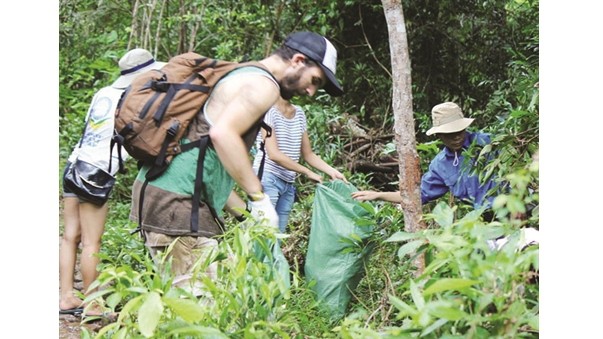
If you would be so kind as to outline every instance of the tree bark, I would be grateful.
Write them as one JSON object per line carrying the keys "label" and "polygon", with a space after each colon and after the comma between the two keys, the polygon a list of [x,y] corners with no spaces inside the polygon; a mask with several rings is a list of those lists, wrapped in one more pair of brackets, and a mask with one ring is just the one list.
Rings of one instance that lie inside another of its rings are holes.
{"label": "tree bark", "polygon": [[135,0],[135,2],[133,6],[132,15],[131,28],[130,35],[128,41],[127,50],[131,49],[133,45],[136,46],[137,44],[135,40],[138,29],[138,25],[137,16],[139,4],[139,0]]}
{"label": "tree bark", "polygon": [[[404,214],[405,230],[410,233],[426,228],[425,223],[421,221],[422,213],[422,208],[420,196],[420,184],[421,174],[419,158],[416,149],[415,128],[412,104],[411,67],[406,30],[401,0],[382,0],[383,7],[388,29],[391,60],[393,88],[392,99],[392,106],[395,120],[394,131],[398,156],[400,176],[399,185],[402,201],[401,205]],[[424,270],[425,266],[424,255],[419,255],[412,261],[416,269],[415,276],[420,275]]]}
{"label": "tree bark", "polygon": [[153,56],[154,55],[156,59],[158,55],[158,51],[161,39],[160,38],[160,31],[162,27],[163,18],[164,10],[165,9],[167,0],[161,0],[161,7],[158,20],[157,21],[156,32],[154,42]]}

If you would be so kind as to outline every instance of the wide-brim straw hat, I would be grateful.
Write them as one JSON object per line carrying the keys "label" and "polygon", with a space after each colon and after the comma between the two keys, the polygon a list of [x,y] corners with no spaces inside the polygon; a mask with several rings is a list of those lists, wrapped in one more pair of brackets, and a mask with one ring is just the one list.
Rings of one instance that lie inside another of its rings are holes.
{"label": "wide-brim straw hat", "polygon": [[149,70],[162,68],[167,63],[156,61],[150,52],[145,49],[139,48],[135,48],[126,53],[119,61],[120,76],[111,86],[115,88],[122,89],[128,87],[132,81],[136,76]]}
{"label": "wide-brim straw hat", "polygon": [[444,102],[433,107],[432,112],[432,117],[433,127],[426,132],[426,135],[430,135],[438,133],[451,133],[458,132],[467,128],[475,120],[472,118],[465,118],[460,107],[456,104],[452,102]]}

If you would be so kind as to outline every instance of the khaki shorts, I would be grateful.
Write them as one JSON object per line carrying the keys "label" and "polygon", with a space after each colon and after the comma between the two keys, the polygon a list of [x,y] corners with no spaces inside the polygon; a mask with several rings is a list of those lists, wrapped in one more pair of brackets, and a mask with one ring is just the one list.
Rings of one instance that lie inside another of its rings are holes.
{"label": "khaki shorts", "polygon": [[[183,236],[177,237],[154,232],[144,231],[146,239],[145,244],[149,251],[156,265],[163,271],[160,253],[165,253],[172,242],[176,241],[168,256],[172,258],[172,262],[171,271],[174,276],[173,285],[184,288],[197,296],[203,295],[203,285],[199,279],[199,274],[204,274],[213,280],[217,278],[217,262],[213,262],[207,266],[205,262],[211,253],[217,249],[218,244],[217,240],[204,237],[199,237]],[[207,267],[201,272],[200,267]]]}

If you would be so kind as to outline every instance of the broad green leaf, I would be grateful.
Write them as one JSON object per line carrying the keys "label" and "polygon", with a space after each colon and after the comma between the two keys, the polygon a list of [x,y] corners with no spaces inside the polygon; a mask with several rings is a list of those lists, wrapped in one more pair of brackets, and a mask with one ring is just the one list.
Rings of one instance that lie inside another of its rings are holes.
{"label": "broad green leaf", "polygon": [[150,292],[147,296],[145,301],[141,306],[138,313],[138,323],[140,331],[145,337],[149,337],[153,336],[154,331],[158,324],[160,319],[163,312],[163,306],[160,295],[155,292]]}
{"label": "broad green leaf", "polygon": [[99,331],[96,335],[97,338],[103,338],[103,335],[110,331],[114,331],[118,329],[119,327],[119,323],[115,322],[103,327]]}
{"label": "broad green leaf", "polygon": [[534,330],[538,331],[539,329],[539,317],[537,316],[531,315],[529,321],[528,320],[528,325],[534,329]]}
{"label": "broad green leaf", "polygon": [[375,209],[373,205],[371,203],[367,202],[360,202],[357,204],[372,215],[375,215]]}
{"label": "broad green leaf", "polygon": [[442,267],[449,264],[449,259],[444,259],[446,258],[442,259],[436,259],[429,264],[425,269],[424,274],[432,274],[438,270]]}
{"label": "broad green leaf", "polygon": [[415,323],[424,328],[428,326],[432,321],[432,318],[427,309],[423,308],[419,311],[418,318],[417,316],[415,320],[414,318]]}
{"label": "broad green leaf", "polygon": [[[123,327],[112,337],[115,339],[124,339],[128,338],[128,329],[127,327]],[[99,332],[98,338],[102,337]]]}
{"label": "broad green leaf", "polygon": [[477,327],[476,328],[476,338],[488,338],[492,337],[492,335],[486,328],[479,326]]}
{"label": "broad green leaf", "polygon": [[400,299],[392,295],[389,295],[389,299],[392,304],[393,305],[404,315],[413,315],[418,312],[417,311],[416,309],[404,302]]}
{"label": "broad green leaf", "polygon": [[405,244],[399,248],[398,253],[398,257],[399,259],[403,259],[405,255],[409,254],[413,254],[416,250],[418,248],[423,244],[424,244],[424,240],[416,240]]}
{"label": "broad green leaf", "polygon": [[445,319],[439,319],[432,324],[426,328],[424,330],[421,334],[420,336],[422,337],[427,335],[439,328],[447,322],[447,320]]}
{"label": "broad green leaf", "polygon": [[492,151],[492,144],[486,144],[481,150],[479,154],[479,157],[481,157],[485,155]]}
{"label": "broad green leaf", "polygon": [[359,227],[367,227],[375,225],[375,221],[373,220],[359,218],[355,220],[355,225]]}
{"label": "broad green leaf", "polygon": [[114,292],[113,291],[109,289],[104,289],[106,290],[102,290],[94,292],[86,296],[85,301],[86,302],[91,301],[98,298],[103,297],[103,296],[112,292]]}
{"label": "broad green leaf", "polygon": [[509,196],[508,199],[507,204],[507,208],[512,212],[516,212],[525,213],[526,211],[523,201],[518,198],[514,196]]}
{"label": "broad green leaf", "polygon": [[474,224],[478,220],[480,215],[481,215],[482,211],[478,210],[472,210],[467,213],[458,221],[460,225]]}
{"label": "broad green leaf", "polygon": [[485,180],[491,177],[492,173],[498,166],[500,162],[500,160],[498,159],[494,159],[489,165],[485,173],[480,173],[480,180]]}
{"label": "broad green leaf", "polygon": [[467,244],[467,240],[463,237],[459,235],[447,234],[446,232],[441,234],[427,235],[428,242],[439,249],[447,251],[451,251],[459,249],[465,247]]}
{"label": "broad green leaf", "polygon": [[419,287],[412,279],[410,282],[410,290],[413,301],[419,310],[420,311],[425,305],[425,301],[419,289]]}
{"label": "broad green leaf", "polygon": [[483,295],[477,300],[476,309],[478,312],[482,312],[485,308],[491,304],[494,298],[494,295],[489,293],[490,294],[485,294]]}
{"label": "broad green leaf", "polygon": [[471,232],[471,234],[475,237],[479,239],[494,239],[499,237],[505,234],[505,230],[503,227],[495,225],[489,224],[489,225],[481,227],[475,227]]}
{"label": "broad green leaf", "polygon": [[505,194],[499,194],[494,200],[492,204],[493,209],[498,209],[503,208],[506,204],[509,196]]}
{"label": "broad green leaf", "polygon": [[454,220],[454,210],[443,201],[438,203],[435,207],[433,211],[434,219],[441,227],[450,227]]}
{"label": "broad green leaf", "polygon": [[422,236],[421,235],[417,233],[411,233],[403,231],[398,231],[385,240],[385,242],[400,242],[418,238]]}
{"label": "broad green leaf", "polygon": [[526,115],[529,115],[529,112],[522,110],[512,110],[511,112],[511,116],[515,118],[519,118]]}
{"label": "broad green leaf", "polygon": [[438,305],[430,310],[430,314],[436,317],[446,319],[444,320],[454,321],[462,319],[468,314],[459,309],[454,307]]}
{"label": "broad green leaf", "polygon": [[177,334],[187,334],[191,335],[195,337],[206,339],[226,339],[229,337],[217,329],[209,327],[199,326],[186,326],[188,327],[183,327],[175,329],[167,333],[167,336],[170,337]]}
{"label": "broad green leaf", "polygon": [[138,294],[145,294],[149,292],[148,288],[140,287],[133,286],[133,287],[126,288],[128,292],[132,292]]}
{"label": "broad green leaf", "polygon": [[465,288],[473,285],[479,282],[475,280],[466,279],[448,278],[444,278],[439,280],[438,280],[428,287],[423,293],[426,296],[444,291],[451,290],[457,290]]}
{"label": "broad green leaf", "polygon": [[107,297],[106,302],[106,304],[110,307],[114,309],[119,303],[122,299],[122,296],[120,292],[115,292]]}
{"label": "broad green leaf", "polygon": [[138,308],[142,302],[144,295],[140,295],[134,298],[133,298],[127,302],[119,313],[118,320],[118,322],[121,322]]}
{"label": "broad green leaf", "polygon": [[351,235],[350,233],[350,238],[354,240],[356,242],[360,242],[360,243],[362,242],[362,238],[356,233],[352,233]]}
{"label": "broad green leaf", "polygon": [[203,308],[198,304],[192,300],[188,299],[174,298],[165,298],[164,296],[163,300],[172,311],[176,314],[183,318],[186,322],[193,323],[198,321],[202,318],[203,314]]}

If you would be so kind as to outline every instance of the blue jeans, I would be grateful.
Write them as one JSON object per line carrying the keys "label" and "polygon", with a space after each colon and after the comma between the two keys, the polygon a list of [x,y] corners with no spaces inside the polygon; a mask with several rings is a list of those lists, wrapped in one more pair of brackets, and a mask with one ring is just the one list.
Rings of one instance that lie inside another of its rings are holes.
{"label": "blue jeans", "polygon": [[289,183],[279,178],[275,175],[269,172],[265,171],[262,177],[262,184],[264,191],[264,193],[268,195],[279,217],[279,229],[281,233],[286,233],[286,228],[290,212],[291,212],[295,197],[296,189],[293,183]]}

